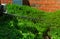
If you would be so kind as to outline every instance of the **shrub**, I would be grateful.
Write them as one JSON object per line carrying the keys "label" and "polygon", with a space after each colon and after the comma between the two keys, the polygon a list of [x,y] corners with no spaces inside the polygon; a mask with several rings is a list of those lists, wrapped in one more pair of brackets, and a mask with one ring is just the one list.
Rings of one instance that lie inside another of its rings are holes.
{"label": "shrub", "polygon": [[[40,11],[31,7],[25,6],[11,5],[7,5],[7,9],[8,13],[6,14],[2,14],[4,15],[0,17],[0,39],[43,39],[42,34],[43,36],[43,33],[46,29],[46,27],[42,27],[41,25],[43,24],[40,24],[40,19],[43,20],[41,18],[45,16],[44,12],[45,13],[44,11]],[[12,14],[14,15],[11,15]]]}
{"label": "shrub", "polygon": [[60,30],[59,32],[60,28],[60,10],[57,11],[48,13],[47,13],[45,17],[45,20],[44,20],[47,25],[50,26],[50,30],[48,34],[51,36],[51,39],[60,39],[60,32],[59,34]]}
{"label": "shrub", "polygon": [[[24,6],[12,5],[7,5],[7,9],[8,13],[7,15],[5,14],[1,17],[0,18],[0,31],[1,29],[0,34],[0,39],[9,39],[7,38],[14,39],[43,39],[43,37],[44,39],[43,34],[47,35],[48,34],[51,38],[52,39],[57,39],[58,38],[59,39],[60,37],[59,31],[60,29],[60,12],[59,14],[60,11],[52,12],[46,12],[39,10],[36,9],[28,6]],[[50,31],[46,30],[50,28]],[[12,14],[14,15],[11,15]],[[47,32],[47,33],[46,34],[46,32]]]}

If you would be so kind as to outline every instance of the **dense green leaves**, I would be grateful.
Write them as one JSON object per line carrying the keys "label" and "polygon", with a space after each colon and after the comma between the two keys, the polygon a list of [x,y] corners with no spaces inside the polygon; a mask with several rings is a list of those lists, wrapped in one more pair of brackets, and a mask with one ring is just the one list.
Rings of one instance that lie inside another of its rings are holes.
{"label": "dense green leaves", "polygon": [[21,6],[15,5],[11,6],[13,5],[8,5],[7,9],[8,13],[13,14],[15,14],[19,16],[24,16],[37,18],[41,16],[39,15],[44,15],[42,14],[46,12],[39,10],[38,10],[34,8],[27,6]]}
{"label": "dense green leaves", "polygon": [[[45,28],[44,27],[40,27],[40,23],[39,19],[40,19],[42,15],[45,15],[42,13],[46,13],[45,12],[37,10],[27,6],[22,6],[12,5],[8,5],[7,8],[8,14],[6,15],[7,14],[2,14],[4,15],[0,17],[0,39],[42,39],[43,38],[42,35],[44,31]],[[14,16],[9,14],[16,14]]]}
{"label": "dense green leaves", "polygon": [[60,39],[60,32],[59,34],[60,30],[59,32],[60,28],[60,10],[57,10],[59,11],[48,13],[47,12],[46,16],[45,20],[46,18],[45,23],[49,24],[47,25],[50,26],[50,30],[49,34],[51,37],[51,39]]}
{"label": "dense green leaves", "polygon": [[[60,11],[54,12],[48,13],[50,12],[46,12],[39,10],[36,9],[28,6],[24,6],[12,5],[7,5],[7,9],[8,13],[7,16],[5,13],[4,15],[0,17],[0,39],[43,39],[44,38],[43,35],[44,33],[49,35],[51,38],[52,39],[60,39],[60,30],[59,32],[60,28]],[[50,31],[47,33],[44,32],[48,29],[46,28],[50,28]],[[12,15],[8,15],[10,14],[14,14],[14,16]]]}

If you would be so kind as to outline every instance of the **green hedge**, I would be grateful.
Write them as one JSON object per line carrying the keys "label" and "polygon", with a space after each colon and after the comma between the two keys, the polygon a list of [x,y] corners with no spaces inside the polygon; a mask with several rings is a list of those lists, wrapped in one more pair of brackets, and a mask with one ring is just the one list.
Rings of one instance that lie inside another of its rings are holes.
{"label": "green hedge", "polygon": [[47,22],[50,26],[51,28],[49,34],[50,35],[52,39],[60,39],[60,10],[56,10],[58,11],[52,12],[47,14],[48,18],[47,17]]}
{"label": "green hedge", "polygon": [[[59,28],[60,24],[60,12],[59,14],[60,11],[52,12],[45,12],[41,10],[38,10],[34,8],[28,6],[24,6],[12,5],[7,5],[7,9],[8,13],[7,16],[5,13],[4,15],[0,17],[0,39],[10,39],[8,38],[13,39],[43,39],[44,38],[43,35],[44,33],[49,35],[49,37],[50,35],[52,39],[57,39],[55,38],[60,39],[60,32],[59,34],[60,26]],[[50,28],[50,31],[47,33],[45,33],[48,28]],[[14,15],[9,15],[9,14],[13,14]]]}
{"label": "green hedge", "polygon": [[[45,32],[46,28],[47,27],[41,26],[40,22],[40,18],[42,20],[41,18],[45,16],[44,12],[45,14],[45,12],[35,9],[31,7],[25,6],[11,5],[7,5],[7,9],[8,13],[6,16],[6,14],[2,14],[4,15],[0,17],[0,39],[43,39],[43,35],[42,37],[44,30]],[[10,14],[14,14],[15,15],[10,15]]]}

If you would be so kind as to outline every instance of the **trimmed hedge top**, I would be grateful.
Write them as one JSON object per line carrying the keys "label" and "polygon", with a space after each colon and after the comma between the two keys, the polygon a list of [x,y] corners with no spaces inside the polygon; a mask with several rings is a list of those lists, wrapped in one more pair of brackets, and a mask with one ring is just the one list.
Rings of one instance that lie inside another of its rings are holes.
{"label": "trimmed hedge top", "polygon": [[[58,39],[56,38],[60,39],[60,31],[59,33],[60,27],[60,11],[52,12],[51,13],[42,11],[40,10],[35,9],[31,7],[25,6],[11,5],[7,5],[7,9],[8,13],[6,16],[6,14],[2,14],[4,15],[0,17],[0,39],[43,39],[44,37],[43,36],[43,32],[44,34],[48,27],[49,29],[50,27],[50,31],[47,33],[45,34],[49,34],[47,35],[51,36],[52,39]],[[14,14],[14,16],[12,15],[9,14]]]}

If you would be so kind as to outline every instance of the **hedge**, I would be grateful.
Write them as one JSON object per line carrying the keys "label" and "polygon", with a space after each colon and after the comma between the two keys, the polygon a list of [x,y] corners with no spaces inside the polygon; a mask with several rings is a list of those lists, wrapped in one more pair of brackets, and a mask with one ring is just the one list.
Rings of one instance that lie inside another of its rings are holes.
{"label": "hedge", "polygon": [[[60,26],[60,14],[59,16],[60,12],[59,14],[60,11],[52,12],[45,12],[41,10],[38,10],[34,8],[27,6],[11,5],[7,5],[7,11],[8,13],[7,14],[3,14],[3,16],[0,16],[0,39],[44,39],[45,38],[46,39],[46,37],[44,37],[44,35],[47,36],[47,35],[52,39],[57,39],[58,38],[59,39],[60,37],[60,32],[59,34]],[[49,29],[50,29],[50,30],[49,31]]]}

